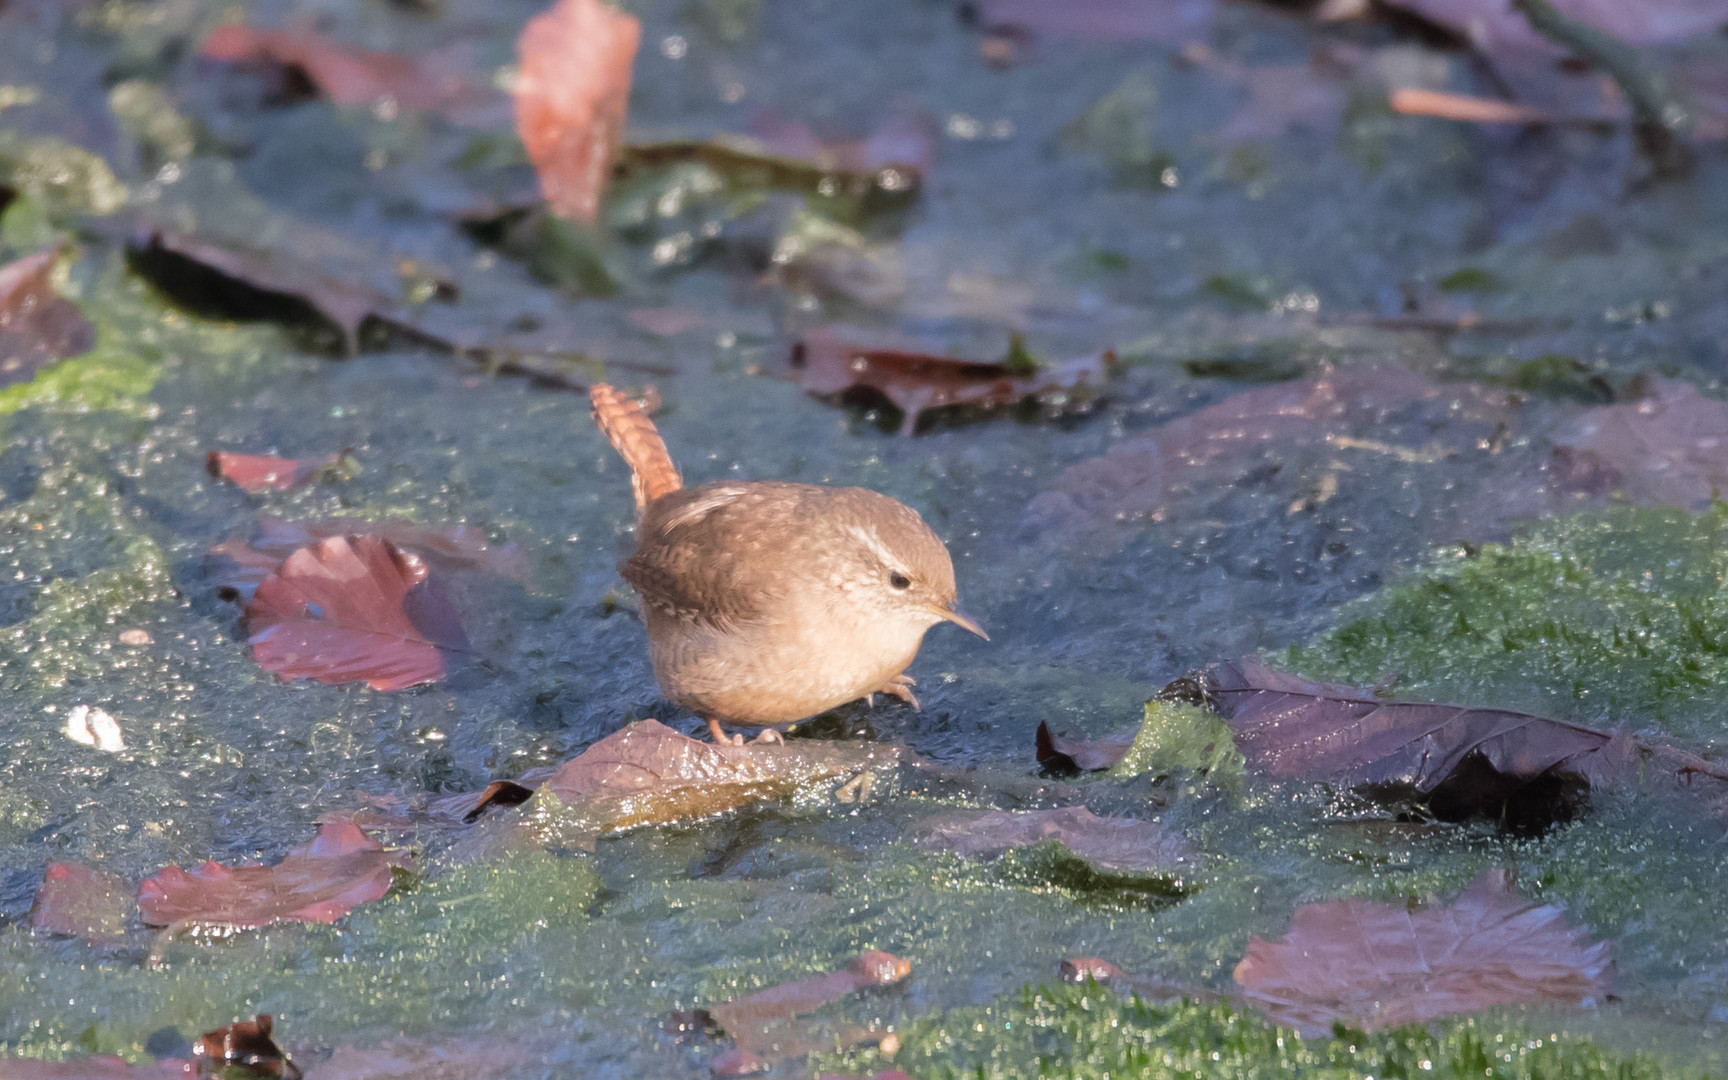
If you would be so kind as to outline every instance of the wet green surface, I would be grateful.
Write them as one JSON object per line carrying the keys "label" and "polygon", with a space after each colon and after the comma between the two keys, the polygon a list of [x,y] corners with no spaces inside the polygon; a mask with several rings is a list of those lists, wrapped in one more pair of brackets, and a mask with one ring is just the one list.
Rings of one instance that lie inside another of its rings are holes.
{"label": "wet green surface", "polygon": [[[660,1034],[662,1016],[840,966],[861,948],[889,949],[914,965],[906,986],[830,1007],[811,1028],[810,1049],[829,1049],[848,1024],[898,1027],[913,1074],[1026,1075],[1053,1044],[1099,1055],[1058,1075],[1252,1074],[1642,1076],[1663,1068],[1721,1072],[1728,997],[1728,876],[1720,812],[1658,783],[1597,796],[1579,819],[1535,837],[1506,836],[1489,820],[1446,826],[1342,792],[1244,779],[1200,720],[1166,715],[1125,775],[1060,781],[1035,775],[1035,728],[1096,735],[1141,724],[1147,696],[1198,665],[1261,650],[1303,673],[1389,686],[1400,696],[1520,708],[1718,753],[1728,739],[1720,508],[1701,515],[1527,497],[1555,429],[1645,372],[1690,378],[1713,397],[1728,362],[1728,162],[1711,146],[1688,181],[1627,189],[1637,163],[1613,132],[1480,130],[1389,114],[1379,78],[1468,79],[1469,60],[1377,26],[1322,29],[1247,4],[1220,7],[1212,49],[1247,67],[1302,64],[1320,40],[1364,49],[1340,114],[1232,140],[1220,136],[1248,93],[1153,44],[1040,40],[1026,63],[997,72],[948,3],[646,3],[630,130],[641,141],[744,130],[767,107],[853,139],[902,108],[928,118],[937,151],[913,206],[876,216],[794,192],[737,191],[694,168],[634,179],[612,204],[602,256],[620,291],[605,299],[557,290],[450,224],[453,213],[527,181],[504,111],[464,122],[307,102],[267,107],[254,83],[187,55],[230,9],[193,0],[114,1],[78,12],[10,5],[0,15],[0,85],[42,88],[37,101],[0,109],[0,176],[19,193],[0,221],[5,257],[67,242],[66,288],[100,329],[97,349],[0,395],[0,1046],[32,1055],[182,1053],[196,1033],[262,1011],[295,1053],[395,1036],[505,1041],[532,1049],[523,1075],[703,1076],[709,1054]],[[913,504],[951,544],[963,599],[993,640],[936,629],[912,669],[924,707],[850,705],[805,727],[812,737],[903,742],[930,766],[891,771],[861,803],[840,803],[829,786],[707,821],[483,859],[484,837],[414,834],[421,872],[337,924],[93,946],[30,934],[24,919],[49,861],[81,859],[133,881],[169,863],[274,861],[363,796],[434,796],[565,760],[633,718],[697,726],[659,698],[616,561],[632,544],[628,474],[588,421],[585,399],[404,345],[331,361],[274,327],[209,321],[175,309],[129,271],[114,239],[138,225],[130,216],[294,256],[394,297],[408,256],[461,285],[459,302],[409,305],[413,319],[453,340],[569,350],[609,363],[616,382],[659,385],[662,429],[689,482],[739,476],[867,485]],[[1494,865],[1616,947],[1616,1000],[1571,1013],[1501,1014],[1362,1041],[1306,1044],[1212,1005],[1148,1012],[1070,990],[1024,999],[1066,956],[1101,955],[1125,969],[1223,989],[1250,936],[1282,934],[1295,905],[1338,897],[1440,901]],[[527,553],[531,582],[458,574],[451,585],[477,658],[441,685],[397,693],[279,682],[256,667],[205,553],[263,517],[469,523]],[[1239,391],[1370,362],[1522,395],[1507,434],[1436,404],[1390,410],[1361,445],[1279,448],[1173,489],[1162,513],[1052,534],[1027,509],[1073,465]],[[822,322],[898,330],[984,358],[1004,355],[1013,330],[1042,358],[1116,348],[1128,364],[1099,408],[1057,421],[945,418],[914,440],[888,418],[809,400],[784,367],[790,338]],[[923,820],[958,805],[1019,809],[1075,803],[1180,829],[1202,856],[1180,899],[1091,878],[1044,848],[984,863],[926,851],[914,841]],[[481,73],[503,65],[534,3],[453,3],[440,11],[258,1],[248,23],[320,25],[351,43],[408,52],[468,38]],[[343,482],[250,496],[205,475],[208,450],[317,457],[349,447],[361,469]],[[62,734],[80,703],[117,717],[127,749],[105,755]],[[1486,327],[1448,334],[1399,323],[1413,295],[1442,315],[1465,303]],[[665,306],[693,315],[692,328],[656,337],[627,315]],[[100,154],[112,176],[50,142],[49,135]]]}

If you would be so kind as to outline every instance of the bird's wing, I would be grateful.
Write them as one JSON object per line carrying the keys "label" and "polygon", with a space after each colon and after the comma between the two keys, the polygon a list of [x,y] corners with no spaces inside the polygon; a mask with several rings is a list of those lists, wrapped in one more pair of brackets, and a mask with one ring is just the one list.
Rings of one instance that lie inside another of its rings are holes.
{"label": "bird's wing", "polygon": [[779,485],[712,484],[676,492],[652,504],[642,522],[638,550],[620,566],[620,572],[647,603],[680,617],[722,628],[762,619],[779,593],[785,562],[773,549],[787,527],[775,527],[791,512]]}

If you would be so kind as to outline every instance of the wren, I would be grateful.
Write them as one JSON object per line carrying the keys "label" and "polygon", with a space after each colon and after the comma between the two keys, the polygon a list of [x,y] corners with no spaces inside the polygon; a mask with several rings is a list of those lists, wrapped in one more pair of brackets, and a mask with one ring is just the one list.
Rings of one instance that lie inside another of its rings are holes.
{"label": "wren", "polygon": [[762,739],[778,739],[775,729],[880,691],[919,707],[906,671],[929,628],[949,621],[989,640],[981,625],[959,609],[953,565],[946,547],[916,511],[896,500],[868,489],[770,481],[717,481],[686,489],[653,422],[637,404],[609,385],[595,384],[590,394],[594,421],[631,468],[638,520],[638,548],[618,569],[640,596],[653,669],[665,698],[705,719],[717,741],[727,741],[721,724],[763,728]]}

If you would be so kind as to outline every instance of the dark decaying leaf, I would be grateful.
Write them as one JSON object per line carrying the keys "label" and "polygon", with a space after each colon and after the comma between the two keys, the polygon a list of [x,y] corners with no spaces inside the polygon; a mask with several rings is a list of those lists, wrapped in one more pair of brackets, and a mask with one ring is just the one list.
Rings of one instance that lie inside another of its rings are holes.
{"label": "dark decaying leaf", "polygon": [[425,562],[377,536],[332,537],[296,551],[259,585],[246,611],[247,638],[259,665],[285,679],[310,679],[327,683],[365,682],[377,691],[397,690],[445,677],[447,654],[467,651],[467,642],[456,610],[429,579]]}
{"label": "dark decaying leaf", "polygon": [[903,414],[901,433],[912,435],[927,412],[941,408],[963,406],[992,410],[1037,398],[1064,405],[1088,403],[1100,393],[1116,362],[1113,351],[1061,363],[1025,373],[1003,362],[974,361],[905,350],[860,345],[826,334],[813,334],[793,345],[791,364],[798,370],[801,384],[811,395],[852,400],[885,399]]}
{"label": "dark decaying leaf", "polygon": [[376,107],[382,102],[406,112],[442,109],[474,99],[478,93],[468,76],[468,66],[462,49],[435,51],[413,56],[372,51],[344,45],[313,32],[290,29],[263,29],[232,24],[216,27],[200,47],[200,56],[233,64],[278,65],[337,104]]}
{"label": "dark decaying leaf", "polygon": [[1047,723],[1041,721],[1035,736],[1036,758],[1039,765],[1053,773],[1066,775],[1084,771],[1093,771],[1111,768],[1124,757],[1135,741],[1138,732],[1132,729],[1093,740],[1070,739],[1050,731]]}
{"label": "dark decaying leaf", "polygon": [[1644,504],[1665,503],[1699,512],[1728,489],[1728,403],[1704,398],[1694,385],[1647,375],[1638,381],[1645,395],[1633,401],[1587,409],[1555,438],[1557,463],[1563,467],[1563,479],[1581,490],[1622,489],[1630,500]]}
{"label": "dark decaying leaf", "polygon": [[1098,817],[1082,806],[1036,811],[966,811],[944,816],[931,824],[923,842],[930,846],[950,850],[966,856],[983,856],[1052,840],[1098,870],[1113,874],[1140,875],[1181,875],[1196,868],[1195,856],[1184,838],[1156,823],[1127,818]]}
{"label": "dark decaying leaf", "polygon": [[273,455],[245,455],[212,450],[207,456],[206,469],[212,476],[230,481],[242,490],[253,493],[290,490],[337,466],[342,461],[342,454],[315,459],[291,459]]}
{"label": "dark decaying leaf", "polygon": [[1600,1001],[1608,994],[1610,948],[1569,925],[1561,908],[1529,902],[1514,893],[1506,871],[1488,871],[1479,877],[1449,905],[1411,910],[1406,904],[1343,900],[1300,906],[1283,938],[1271,942],[1255,937],[1233,974],[1243,1000],[1308,1036],[1326,1035],[1335,1021],[1375,1031],[1506,1005],[1548,1003],[1576,1005]]}
{"label": "dark decaying leaf", "polygon": [[155,926],[186,924],[247,929],[284,921],[333,922],[355,907],[380,898],[390,889],[393,868],[407,868],[408,854],[387,850],[351,823],[338,822],[322,825],[312,843],[293,850],[277,865],[227,867],[211,861],[189,870],[171,866],[142,881],[136,896],[145,924]]}
{"label": "dark decaying leaf", "polygon": [[83,316],[77,305],[56,293],[50,280],[57,253],[47,249],[0,267],[0,386],[28,380],[45,367],[57,361],[89,351],[95,343],[95,329]]}
{"label": "dark decaying leaf", "polygon": [[1172,44],[1205,39],[1211,26],[1215,5],[1209,0],[1063,0],[1059,4],[1048,0],[977,0],[978,20],[988,29],[998,32],[1011,29],[1043,35],[1099,41],[1150,40]]}
{"label": "dark decaying leaf", "polygon": [[123,879],[81,863],[54,862],[48,866],[29,913],[30,927],[39,932],[69,935],[95,940],[111,940],[123,936],[132,919],[135,907],[130,886]]}
{"label": "dark decaying leaf", "polygon": [[818,742],[814,740],[796,740],[781,744],[718,745],[689,738],[653,720],[638,721],[599,741],[563,765],[541,786],[566,804],[576,804],[597,829],[614,829],[707,816],[757,801],[782,797],[802,786],[844,776],[857,775],[901,760],[901,751],[892,745]]}
{"label": "dark decaying leaf", "polygon": [[1630,738],[1523,713],[1416,702],[1384,702],[1362,688],[1308,681],[1249,660],[1215,664],[1204,673],[1205,692],[1212,707],[1227,721],[1248,764],[1275,777],[1342,784],[1393,798],[1424,797],[1440,817],[1453,820],[1480,814],[1539,824],[1565,814],[1570,801],[1590,786],[1620,776],[1641,750]]}
{"label": "dark decaying leaf", "polygon": [[193,1045],[194,1061],[200,1065],[202,1071],[215,1071],[236,1067],[257,1076],[297,1080],[302,1076],[302,1071],[272,1039],[273,1017],[269,1014],[260,1014],[250,1021],[241,1021],[203,1034]]}
{"label": "dark decaying leaf", "polygon": [[637,17],[597,0],[561,0],[527,22],[517,40],[518,73],[514,89],[517,132],[538,175],[542,194],[556,216],[594,223],[611,174],[612,162],[624,130],[635,55],[640,42],[641,24]]}

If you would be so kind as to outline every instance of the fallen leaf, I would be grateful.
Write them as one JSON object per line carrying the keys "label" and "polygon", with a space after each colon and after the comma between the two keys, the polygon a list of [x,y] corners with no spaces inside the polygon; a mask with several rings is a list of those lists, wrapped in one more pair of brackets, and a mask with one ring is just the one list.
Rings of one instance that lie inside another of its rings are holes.
{"label": "fallen leaf", "polygon": [[26,381],[54,362],[89,351],[95,345],[95,329],[75,303],[63,298],[54,290],[50,279],[58,252],[47,249],[0,267],[0,386]]}
{"label": "fallen leaf", "polygon": [[[1641,0],[1633,4],[1622,0],[1550,0],[1565,15],[1589,25],[1637,48],[1674,43],[1715,32],[1728,22],[1728,0]],[[1390,6],[1406,10],[1457,34],[1487,56],[1528,53],[1559,57],[1565,52],[1534,30],[1523,15],[1513,8],[1511,0],[1388,0]]]}
{"label": "fallen leaf", "polygon": [[1482,124],[1529,124],[1550,122],[1554,118],[1542,109],[1511,102],[1419,88],[1400,88],[1392,90],[1389,96],[1389,104],[1393,111],[1409,115],[1427,116]]}
{"label": "fallen leaf", "polygon": [[[1304,447],[1327,451],[1366,450],[1415,459],[1440,458],[1477,447],[1478,441],[1511,423],[1517,412],[1509,395],[1472,384],[1442,386],[1415,372],[1393,366],[1340,367],[1310,378],[1252,388],[1119,442],[1108,453],[1064,470],[1050,490],[1036,497],[1028,509],[1028,524],[1065,527],[1161,519],[1168,503],[1185,495],[1222,489],[1274,453],[1286,458],[1291,450]],[[1420,449],[1385,442],[1380,432],[1391,415],[1420,405],[1437,417],[1428,430],[1448,438]]]}
{"label": "fallen leaf", "polygon": [[365,682],[375,690],[388,691],[439,680],[446,674],[446,654],[467,651],[467,641],[455,610],[429,580],[425,562],[375,535],[329,538],[294,552],[259,585],[246,611],[247,638],[259,665],[285,679],[310,679],[327,683]]}
{"label": "fallen leaf", "polygon": [[312,842],[291,852],[277,865],[225,867],[211,860],[189,871],[171,866],[142,881],[136,895],[144,923],[151,926],[196,925],[240,929],[260,927],[283,921],[334,922],[356,906],[381,898],[390,889],[393,868],[407,868],[410,859],[405,852],[388,851],[350,823],[323,824]]}
{"label": "fallen leaf", "polygon": [[1641,380],[1648,394],[1637,401],[1588,409],[1554,439],[1567,482],[1577,490],[1622,489],[1630,500],[1643,504],[1666,503],[1694,511],[1702,510],[1728,488],[1728,403],[1703,398],[1695,385],[1648,375]]}
{"label": "fallen leaf", "polygon": [[514,89],[518,133],[539,176],[541,191],[555,215],[594,223],[611,173],[612,163],[624,131],[633,64],[641,33],[640,20],[598,0],[558,0],[551,8],[527,22],[518,40],[518,73]]}
{"label": "fallen leaf", "polygon": [[573,804],[594,827],[606,830],[708,816],[757,801],[783,797],[803,786],[843,776],[858,775],[899,760],[902,753],[891,745],[833,743],[799,740],[777,744],[720,745],[689,738],[651,719],[633,723],[596,743],[560,767],[541,787],[566,804]]}
{"label": "fallen leaf", "polygon": [[1345,900],[1299,906],[1284,937],[1272,943],[1255,937],[1234,973],[1241,999],[1308,1037],[1325,1036],[1337,1021],[1373,1032],[1506,1005],[1547,1003],[1582,1006],[1607,995],[1610,949],[1569,925],[1562,909],[1525,900],[1512,892],[1509,873],[1488,870],[1447,906],[1411,910],[1406,904]]}
{"label": "fallen leaf", "polygon": [[1341,784],[1391,798],[1424,798],[1438,816],[1452,821],[1479,814],[1521,820],[1529,813],[1545,823],[1590,786],[1621,776],[1644,751],[1628,737],[1518,712],[1414,702],[1381,701],[1368,691],[1350,686],[1313,682],[1272,670],[1252,659],[1213,665],[1203,674],[1205,700],[1227,721],[1249,766],[1274,777]]}
{"label": "fallen leaf", "polygon": [[273,455],[245,455],[211,450],[207,456],[206,469],[214,477],[228,480],[246,492],[285,491],[290,490],[335,467],[342,461],[344,455],[332,455],[317,459],[291,459]]}
{"label": "fallen leaf", "polygon": [[204,1034],[193,1043],[194,1062],[201,1066],[200,1071],[219,1072],[228,1067],[240,1067],[254,1074],[293,1080],[300,1080],[302,1072],[272,1039],[273,1016],[269,1014],[260,1014],[250,1021],[241,1021]]}
{"label": "fallen leaf", "polygon": [[553,1050],[517,1039],[508,1040],[495,1036],[437,1039],[395,1039],[358,1046],[346,1045],[335,1047],[327,1057],[311,1066],[315,1080],[470,1080],[519,1075],[553,1056]]}
{"label": "fallen leaf", "polygon": [[923,840],[925,844],[967,856],[991,855],[1052,840],[1100,871],[1118,874],[1180,874],[1195,868],[1194,856],[1185,839],[1158,824],[1129,818],[1097,817],[1083,806],[1037,811],[969,811],[944,816],[933,823]]}
{"label": "fallen leaf", "polygon": [[841,970],[789,982],[737,999],[712,1006],[707,1011],[741,1049],[767,1049],[757,1037],[765,1026],[811,1012],[863,990],[894,985],[910,976],[911,963],[887,952],[866,949]]}
{"label": "fallen leaf", "polygon": [[313,32],[288,29],[263,29],[230,23],[216,28],[199,48],[201,57],[236,64],[274,64],[289,69],[336,104],[413,112],[443,109],[475,99],[477,91],[467,75],[466,50],[458,48],[430,51],[413,56],[364,50],[345,45]]}
{"label": "fallen leaf", "polygon": [[1096,398],[1116,365],[1111,351],[1023,373],[1005,363],[958,359],[905,350],[858,345],[820,332],[793,344],[791,363],[800,373],[800,384],[813,396],[852,399],[857,396],[883,398],[902,412],[901,434],[912,435],[925,414],[937,409],[964,406],[990,410],[1038,398],[1066,405]]}
{"label": "fallen leaf", "polygon": [[[30,909],[29,924],[37,932],[68,935],[95,940],[113,940],[123,936],[132,917],[134,906],[131,887],[123,879],[79,862],[49,864]],[[0,1077],[6,1074],[0,1064]]]}
{"label": "fallen leaf", "polygon": [[513,543],[493,543],[484,531],[471,525],[431,526],[391,519],[375,521],[341,517],[320,522],[291,522],[263,516],[249,539],[234,538],[213,547],[208,556],[209,575],[225,599],[249,603],[258,584],[275,571],[292,552],[331,537],[362,534],[378,536],[420,557],[441,573],[472,570],[496,573],[527,586],[531,583],[531,569],[525,552]]}
{"label": "fallen leaf", "polygon": [[1115,733],[1096,740],[1072,740],[1051,732],[1046,722],[1041,721],[1035,736],[1036,758],[1039,765],[1053,772],[1066,774],[1107,769],[1119,762],[1133,745],[1137,732],[1133,730]]}
{"label": "fallen leaf", "polygon": [[1205,38],[1210,32],[1215,6],[1210,0],[1065,0],[1059,4],[1043,0],[977,0],[978,21],[989,31],[1000,33],[1011,28],[1041,35],[1099,41],[1151,40],[1171,44]]}

